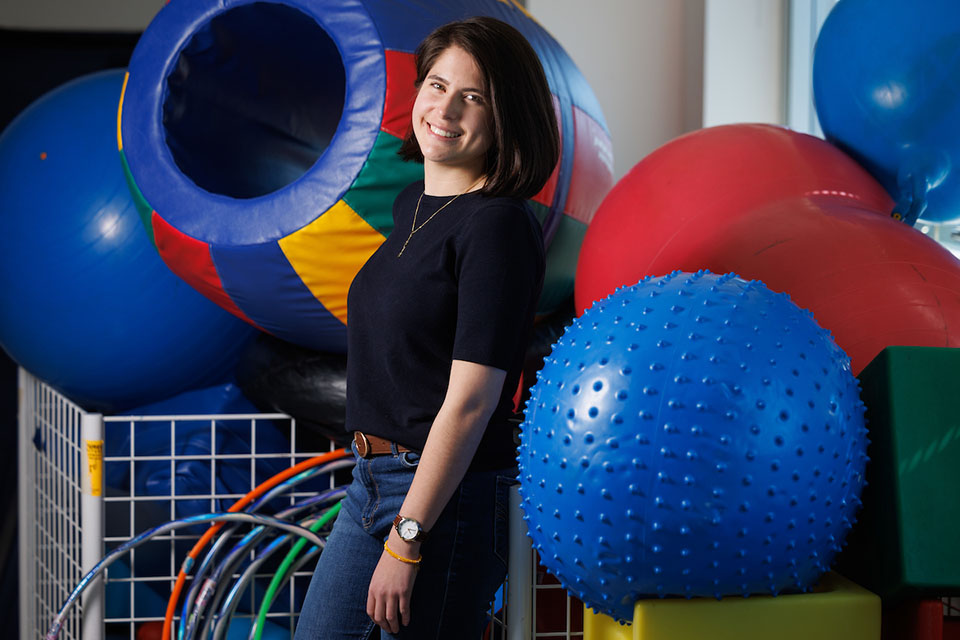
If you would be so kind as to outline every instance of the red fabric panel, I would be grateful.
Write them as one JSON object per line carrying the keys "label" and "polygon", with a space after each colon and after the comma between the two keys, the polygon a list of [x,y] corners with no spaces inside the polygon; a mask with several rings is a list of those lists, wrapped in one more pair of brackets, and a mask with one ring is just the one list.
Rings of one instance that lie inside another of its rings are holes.
{"label": "red fabric panel", "polygon": [[207,244],[184,234],[170,225],[154,211],[152,215],[152,223],[156,245],[162,259],[173,272],[206,297],[236,316],[252,325],[257,326],[239,308],[224,290]]}
{"label": "red fabric panel", "polygon": [[556,165],[548,180],[542,190],[535,195],[532,200],[547,207],[552,207],[558,183],[560,167],[562,162],[562,157],[563,141],[562,136],[563,132],[562,121],[562,117],[559,100],[556,95],[552,95],[553,103],[558,124],[559,144],[561,151]]}
{"label": "red fabric panel", "polygon": [[386,90],[381,130],[401,139],[405,137],[410,128],[412,107],[416,96],[416,89],[414,85],[416,80],[416,68],[413,54],[390,50],[385,50],[386,70]]}
{"label": "red fabric panel", "polygon": [[524,390],[524,378],[522,370],[521,373],[517,388],[514,394],[513,399],[513,407],[514,413],[520,413],[524,408],[520,406],[521,404],[522,398]]}
{"label": "red fabric panel", "polygon": [[574,159],[569,192],[565,208],[565,213],[576,220],[589,225],[596,210],[613,185],[613,160],[611,139],[603,127],[586,113],[574,106],[573,113],[575,137],[574,146]]}

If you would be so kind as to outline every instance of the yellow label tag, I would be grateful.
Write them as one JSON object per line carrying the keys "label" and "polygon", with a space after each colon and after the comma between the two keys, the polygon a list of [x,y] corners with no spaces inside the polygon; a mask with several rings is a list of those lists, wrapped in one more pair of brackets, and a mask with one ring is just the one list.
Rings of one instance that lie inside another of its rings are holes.
{"label": "yellow label tag", "polygon": [[103,451],[103,441],[94,441],[86,440],[88,470],[90,479],[90,487],[91,495],[97,497],[101,496],[102,492]]}

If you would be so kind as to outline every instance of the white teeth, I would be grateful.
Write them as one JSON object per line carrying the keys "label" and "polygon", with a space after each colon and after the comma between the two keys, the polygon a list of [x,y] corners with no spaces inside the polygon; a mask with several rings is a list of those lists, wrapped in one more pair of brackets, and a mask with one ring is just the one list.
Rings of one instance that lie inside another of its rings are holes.
{"label": "white teeth", "polygon": [[450,132],[440,129],[432,125],[429,125],[430,129],[434,134],[439,135],[443,137],[450,138],[455,138],[460,136],[461,134]]}

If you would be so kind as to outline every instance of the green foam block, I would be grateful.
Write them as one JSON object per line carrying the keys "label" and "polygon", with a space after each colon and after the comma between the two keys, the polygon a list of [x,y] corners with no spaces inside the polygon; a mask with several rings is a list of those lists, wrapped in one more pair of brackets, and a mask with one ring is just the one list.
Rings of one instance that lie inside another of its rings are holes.
{"label": "green foam block", "polygon": [[906,598],[960,595],[960,348],[887,347],[861,372],[862,398],[867,407],[866,416],[871,440],[862,509],[846,545],[838,560],[838,570],[883,598],[885,605]]}

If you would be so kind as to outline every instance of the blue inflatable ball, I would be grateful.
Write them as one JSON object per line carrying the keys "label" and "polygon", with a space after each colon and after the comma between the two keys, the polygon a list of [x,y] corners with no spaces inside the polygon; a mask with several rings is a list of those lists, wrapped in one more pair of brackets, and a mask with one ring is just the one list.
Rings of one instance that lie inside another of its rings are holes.
{"label": "blue inflatable ball", "polygon": [[960,177],[956,168],[960,162],[960,91],[956,88],[960,72],[960,4],[953,0],[926,0],[921,4],[905,0],[841,0],[831,11],[823,25],[815,47],[813,78],[816,110],[827,139],[852,155],[883,184],[897,202],[896,215],[912,225],[918,216],[930,221],[943,222],[960,218]]}
{"label": "blue inflatable ball", "polygon": [[0,209],[3,219],[0,259],[0,344],[15,361],[89,410],[112,412],[166,398],[183,391],[226,381],[232,374],[240,352],[256,332],[183,283],[162,262],[145,233],[128,190],[116,144],[116,110],[125,74],[120,69],[81,77],[46,94],[21,113],[0,136]]}
{"label": "blue inflatable ball", "polygon": [[560,337],[533,387],[522,430],[519,457],[522,504],[532,540],[546,568],[591,608],[621,620],[632,620],[635,600],[648,596],[721,596],[808,590],[829,566],[854,521],[863,482],[867,443],[863,405],[846,355],[807,312],[759,282],[701,272],[647,278],[594,304]]}

